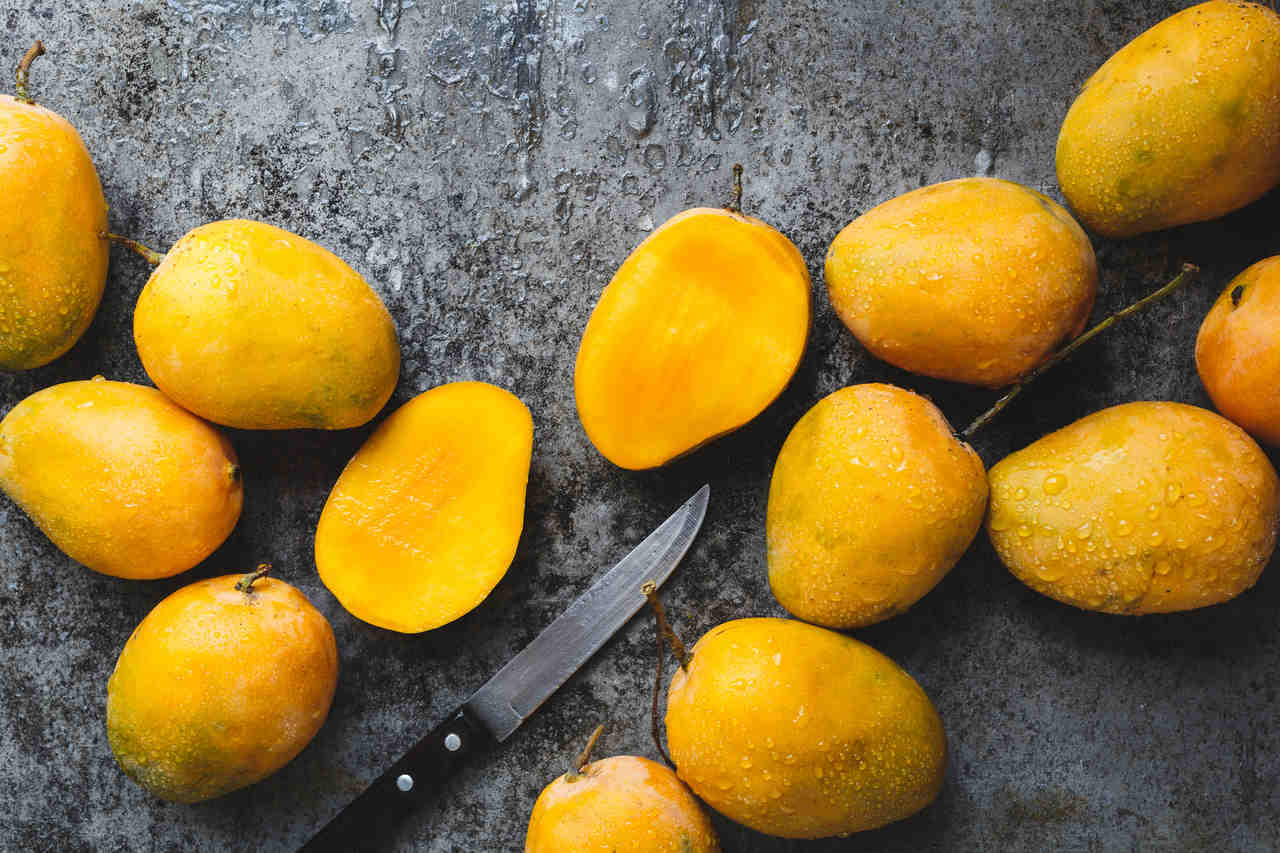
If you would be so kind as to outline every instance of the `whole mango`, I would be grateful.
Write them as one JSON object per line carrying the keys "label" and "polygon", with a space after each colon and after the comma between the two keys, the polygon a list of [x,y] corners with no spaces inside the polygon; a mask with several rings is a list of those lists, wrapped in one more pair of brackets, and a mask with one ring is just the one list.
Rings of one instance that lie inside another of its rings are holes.
{"label": "whole mango", "polygon": [[1257,437],[1271,445],[1280,445],[1280,255],[1253,264],[1229,283],[1213,306],[1201,325],[1196,342],[1195,357],[1200,377],[1219,411]]}
{"label": "whole mango", "polygon": [[1098,284],[1097,264],[1087,236],[1064,208],[1042,194],[1012,182],[988,177],[948,181],[915,190],[880,204],[847,225],[831,243],[824,266],[830,301],[841,320],[873,355],[908,371],[944,379],[992,387],[1010,384],[1044,361],[1058,345],[1081,332],[1092,308]]}
{"label": "whole mango", "polygon": [[890,385],[868,384],[846,387],[827,396],[806,413],[788,435],[775,465],[769,492],[766,527],[770,587],[780,603],[793,615],[831,628],[864,627],[906,610],[936,585],[961,556],[981,527],[987,501],[987,480],[984,465],[971,447],[956,438],[950,424],[934,405],[919,395]]}
{"label": "whole mango", "polygon": [[1280,15],[1261,3],[1213,0],[1185,9],[1155,25],[1118,51],[1087,81],[1065,117],[1057,143],[1056,158],[1059,183],[1071,208],[1089,228],[1110,237],[1124,237],[1219,217],[1258,199],[1280,181]]}
{"label": "whole mango", "polygon": [[1271,463],[1255,442],[1239,427],[1207,409],[1171,402],[1136,402],[1103,409],[1059,430],[1002,460],[990,469],[991,498],[987,527],[998,555],[1017,578],[1047,596],[1084,609],[1110,613],[1135,614],[1181,611],[1227,601],[1255,583],[1273,552],[1280,515],[1280,485]]}
{"label": "whole mango", "polygon": [[168,577],[196,566],[227,538],[239,518],[243,497],[242,480],[234,449],[216,429],[178,406],[152,387],[100,379],[63,383],[36,392],[15,406],[0,423],[0,487],[38,526],[65,554],[93,570],[120,578],[151,579]]}
{"label": "whole mango", "polygon": [[326,718],[336,686],[338,661],[336,643],[328,622],[297,589],[282,581],[265,577],[266,565],[251,574],[216,577],[185,586],[165,598],[144,618],[126,642],[107,685],[106,726],[110,747],[122,771],[153,795],[172,802],[189,803],[203,801],[260,781],[283,767],[311,741]]}
{"label": "whole mango", "polygon": [[705,802],[725,816],[763,833],[790,838],[819,838],[873,829],[914,814],[934,800],[942,785],[946,761],[945,734],[936,710],[921,687],[889,658],[853,638],[790,619],[755,618],[730,621],[710,630],[694,647],[687,669],[678,669],[670,684],[666,717],[667,740],[679,775]]}
{"label": "whole mango", "polygon": [[140,294],[134,314],[134,337],[143,366],[157,387],[183,407],[215,423],[243,429],[348,428],[367,423],[389,399],[399,376],[400,354],[393,320],[379,297],[359,275],[337,256],[309,240],[267,224],[242,219],[205,224],[189,232],[164,256]]}

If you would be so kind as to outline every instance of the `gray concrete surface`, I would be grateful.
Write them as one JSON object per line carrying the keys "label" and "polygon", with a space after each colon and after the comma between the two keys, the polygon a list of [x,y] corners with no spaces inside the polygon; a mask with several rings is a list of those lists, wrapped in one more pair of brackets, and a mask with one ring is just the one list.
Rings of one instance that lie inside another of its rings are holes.
{"label": "gray concrete surface", "polygon": [[[393,405],[443,381],[474,377],[504,385],[530,404],[537,427],[526,527],[513,568],[483,606],[451,626],[417,637],[379,631],[348,616],[316,578],[311,536],[329,486],[368,431],[231,434],[246,471],[246,512],[228,544],[190,574],[153,584],[112,580],[72,564],[6,499],[0,506],[0,850],[288,851],[545,625],[606,566],[705,480],[714,488],[706,529],[666,592],[678,629],[690,639],[729,617],[780,613],[765,584],[763,519],[770,465],[789,427],[819,396],[848,383],[883,378],[929,394],[960,423],[987,406],[992,393],[915,378],[872,360],[835,319],[822,290],[821,259],[836,230],[878,201],[928,182],[985,172],[1058,194],[1051,160],[1058,125],[1077,85],[1116,48],[1185,2],[966,0],[915,2],[504,0],[168,0],[0,0],[0,65],[11,67],[36,36],[51,49],[33,73],[36,97],[78,126],[99,166],[115,229],[162,248],[198,223],[234,215],[265,219],[328,245],[366,275],[393,311],[404,342],[404,369]],[[1004,572],[982,536],[948,578],[908,614],[857,635],[899,660],[932,695],[947,726],[952,758],[941,798],[916,818],[847,840],[801,843],[766,838],[717,818],[725,851],[1273,850],[1280,835],[1278,568],[1233,603],[1187,614],[1136,619],[1085,614],[1035,595]],[[747,208],[790,235],[808,259],[815,283],[815,328],[803,367],[786,394],[751,426],[660,472],[616,471],[587,443],[573,411],[571,375],[577,341],[597,294],[629,250],[667,216],[694,204],[723,202],[733,161],[746,166]],[[128,632],[163,595],[194,579],[241,569],[268,558],[332,620],[341,652],[340,685],[329,720],[310,748],[276,776],[248,790],[195,807],[154,801],[114,766],[103,729],[105,682]],[[1219,287],[1247,264],[1280,250],[1280,199],[1277,194],[1226,220],[1122,243],[1095,241],[1105,273],[1097,317],[1156,287],[1189,258],[1205,268],[1195,286],[1107,337],[1031,391],[976,443],[988,465],[1054,427],[1106,405],[1139,398],[1208,403],[1192,365],[1193,334]],[[637,619],[503,748],[472,766],[446,795],[402,828],[396,850],[519,851],[533,800],[597,721],[609,724],[602,752],[652,754],[647,719],[654,639],[648,623]],[[70,355],[36,372],[0,377],[0,411],[52,383],[96,374],[145,382],[130,336],[131,308],[148,272],[137,258],[115,250],[105,300],[92,328]]]}

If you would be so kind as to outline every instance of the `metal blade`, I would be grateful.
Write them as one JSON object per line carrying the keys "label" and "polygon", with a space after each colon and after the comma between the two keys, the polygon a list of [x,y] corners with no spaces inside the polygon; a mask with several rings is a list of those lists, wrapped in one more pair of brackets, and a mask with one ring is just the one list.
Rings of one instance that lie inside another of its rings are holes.
{"label": "metal blade", "polygon": [[710,491],[705,485],[624,558],[598,580],[564,612],[464,703],[464,708],[480,719],[498,741],[504,740],[598,650],[646,602],[640,588],[650,580],[659,586],[668,578],[690,546],[704,519]]}

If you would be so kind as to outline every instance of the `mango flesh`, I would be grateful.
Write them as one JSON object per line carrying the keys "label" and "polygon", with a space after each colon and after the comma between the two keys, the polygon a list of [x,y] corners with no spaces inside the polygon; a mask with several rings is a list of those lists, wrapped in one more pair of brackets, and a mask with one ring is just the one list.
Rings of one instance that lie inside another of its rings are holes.
{"label": "mango flesh", "polygon": [[890,659],[853,638],[797,621],[770,617],[729,621],[711,630],[695,645],[687,672],[678,669],[670,684],[666,717],[668,744],[679,775],[708,805],[734,820],[767,835],[813,839],[873,829],[914,814],[934,800],[941,787],[946,763],[945,734],[934,706],[919,685]]}
{"label": "mango flesh", "polygon": [[992,387],[1011,384],[1047,358],[1057,346],[1082,331],[1096,296],[1098,273],[1093,250],[1083,230],[1060,205],[1030,188],[995,178],[970,178],[930,185],[886,201],[854,220],[839,233],[828,250],[824,269],[831,303],[842,321],[874,356],[906,370],[938,378]]}
{"label": "mango flesh", "polygon": [[1064,119],[1056,150],[1058,180],[1070,207],[1089,228],[1110,237],[1125,237],[1218,217],[1251,203],[1280,182],[1280,15],[1263,4],[1218,0],[1190,7],[1158,23],[1113,55],[1086,83]]}
{"label": "mango flesh", "polygon": [[533,806],[524,853],[719,853],[720,849],[709,819],[696,799],[669,768],[642,757],[616,756],[589,764],[579,774],[563,775],[544,788]]}
{"label": "mango flesh", "polygon": [[620,467],[633,470],[657,467],[747,423],[766,408],[788,384],[803,355],[810,325],[810,281],[805,263],[795,246],[784,236],[759,220],[719,209],[694,208],[670,218],[632,252],[605,289],[588,322],[576,359],[575,392],[579,416],[588,438],[605,457]]}
{"label": "mango flesh", "polygon": [[1218,410],[1261,440],[1273,445],[1280,445],[1280,255],[1253,264],[1228,284],[1202,323],[1196,342],[1196,362],[1200,377]]}
{"label": "mango flesh", "polygon": [[924,397],[887,384],[848,386],[824,398],[804,415],[789,434],[776,461],[769,492],[766,527],[770,587],[781,605],[798,618],[835,628],[862,627],[904,611],[934,587],[958,560],[980,529],[986,508],[987,482],[984,465],[971,447],[957,439],[944,416]]}
{"label": "mango flesh", "polygon": [[511,393],[483,382],[456,382],[424,392],[400,407],[375,431],[342,472],[325,505],[316,531],[315,556],[321,580],[351,614],[378,627],[415,634],[447,624],[478,606],[506,572],[513,560],[523,525],[525,496],[532,451],[533,422],[527,407]]}
{"label": "mango flesh", "polygon": [[342,260],[317,244],[268,224],[244,220],[227,220],[200,226],[179,240],[153,273],[139,297],[134,316],[134,337],[143,366],[158,387],[183,407],[215,423],[243,429],[350,428],[367,423],[389,399],[399,375],[400,355],[394,322],[378,295]]}
{"label": "mango flesh", "polygon": [[104,574],[131,579],[162,579],[190,569],[214,551],[234,529],[242,507],[242,480],[234,449],[217,430],[179,407],[154,388],[100,379],[63,383],[38,391],[17,404],[0,423],[0,487],[64,553],[79,563]]}
{"label": "mango flesh", "polygon": [[1108,408],[1088,416],[1005,458],[990,470],[991,501],[987,527],[999,557],[1017,578],[1042,594],[1076,607],[1108,613],[1146,614],[1188,610],[1229,600],[1255,583],[1273,552],[1280,509],[1276,471],[1256,443],[1242,429],[1206,409],[1171,402],[1138,402]]}
{"label": "mango flesh", "polygon": [[297,589],[282,581],[264,577],[253,582],[247,593],[235,589],[241,574],[203,580],[180,589],[158,603],[128,638],[107,685],[106,725],[109,743],[118,764],[129,777],[153,795],[172,802],[191,803],[214,798],[264,779],[292,760],[319,731],[327,715],[336,686],[338,658],[334,637],[328,622]]}
{"label": "mango flesh", "polygon": [[66,120],[53,111],[0,94],[0,199],[4,199],[5,215],[0,218],[0,370],[24,370],[44,365],[66,352],[88,328],[103,294],[108,263],[107,207],[93,162],[80,136]]}

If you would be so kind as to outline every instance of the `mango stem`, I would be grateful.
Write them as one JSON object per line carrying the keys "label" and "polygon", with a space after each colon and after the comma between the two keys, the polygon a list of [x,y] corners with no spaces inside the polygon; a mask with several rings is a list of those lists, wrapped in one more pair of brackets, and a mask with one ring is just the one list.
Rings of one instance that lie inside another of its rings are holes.
{"label": "mango stem", "polygon": [[659,703],[663,678],[664,650],[664,636],[669,642],[683,669],[687,670],[689,657],[683,644],[671,628],[666,618],[663,606],[657,594],[655,582],[646,582],[641,589],[654,613],[657,626],[657,662],[651,708],[651,736],[658,754],[668,766],[675,770],[675,765],[663,747],[659,719]]}
{"label": "mango stem", "polygon": [[1199,267],[1185,262],[1177,276],[1157,290],[1106,318],[1087,331],[1078,336],[1024,376],[996,401],[994,405],[965,428],[961,434],[962,438],[968,439],[992,420],[1019,394],[1040,375],[1063,361],[1087,342],[1114,324],[1156,302],[1178,289],[1199,272]]}
{"label": "mango stem", "polygon": [[730,212],[741,215],[742,211],[743,183],[742,185],[743,166],[739,163],[735,163],[732,168],[733,178],[733,196],[731,201],[726,207]]}
{"label": "mango stem", "polygon": [[570,769],[565,775],[566,782],[576,782],[583,776],[583,772],[590,761],[590,755],[605,728],[602,724],[597,726],[589,738],[584,748],[575,759]]}
{"label": "mango stem", "polygon": [[272,568],[270,563],[264,562],[259,564],[253,572],[244,574],[241,578],[235,585],[236,590],[247,594],[252,592],[252,585],[259,580],[268,575]]}
{"label": "mango stem", "polygon": [[17,66],[16,75],[16,99],[29,105],[34,105],[35,101],[30,96],[28,91],[29,73],[30,68],[35,59],[46,52],[42,40],[36,40]]}
{"label": "mango stem", "polygon": [[100,236],[116,244],[124,246],[133,251],[154,267],[159,265],[165,257],[164,253],[157,252],[130,238],[110,232],[106,232]]}

